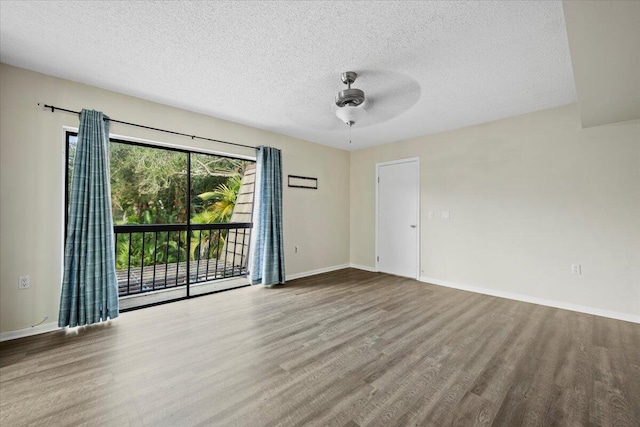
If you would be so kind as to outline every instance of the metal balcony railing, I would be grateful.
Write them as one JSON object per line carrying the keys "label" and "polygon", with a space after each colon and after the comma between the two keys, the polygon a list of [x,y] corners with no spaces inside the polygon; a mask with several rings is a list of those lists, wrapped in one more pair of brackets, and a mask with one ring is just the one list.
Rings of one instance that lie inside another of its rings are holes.
{"label": "metal balcony railing", "polygon": [[214,223],[212,224],[162,224],[122,225],[114,226],[116,266],[119,296],[131,295],[239,276],[247,276],[246,266],[248,257],[251,223]]}

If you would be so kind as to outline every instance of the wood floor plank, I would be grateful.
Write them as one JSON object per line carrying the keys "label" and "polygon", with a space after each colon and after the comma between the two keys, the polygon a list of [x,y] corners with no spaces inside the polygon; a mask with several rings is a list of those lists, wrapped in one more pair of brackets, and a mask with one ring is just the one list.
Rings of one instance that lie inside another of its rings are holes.
{"label": "wood floor plank", "polygon": [[490,426],[497,410],[496,406],[491,402],[479,396],[469,390],[461,400],[458,406],[458,410],[452,414],[453,420],[450,425],[455,426],[467,426],[472,427]]}
{"label": "wood floor plank", "polygon": [[595,426],[640,426],[640,325],[435,286],[389,275],[346,269],[288,282],[285,286],[245,288],[122,314],[116,321],[0,343],[0,425],[185,426],[199,425],[278,426],[518,426],[522,425]]}
{"label": "wood floor plank", "polygon": [[[507,325],[501,322],[484,322],[480,324],[474,323],[467,328],[459,331],[449,340],[449,344],[453,349],[440,370],[434,382],[427,393],[412,405],[395,424],[397,425],[428,425],[437,426],[448,425],[453,422],[453,415],[463,410],[460,403],[485,366],[508,335],[509,329]],[[494,299],[489,307],[489,311],[499,303],[499,299]],[[482,340],[475,339],[482,335]]]}
{"label": "wood floor plank", "polygon": [[593,320],[591,316],[575,313],[571,313],[562,324],[558,325],[561,338],[566,344],[558,358],[553,380],[557,387],[558,394],[553,403],[554,412],[548,416],[554,425],[589,425],[589,403],[592,397],[593,389],[593,376],[590,368],[591,364],[593,349],[591,342]]}

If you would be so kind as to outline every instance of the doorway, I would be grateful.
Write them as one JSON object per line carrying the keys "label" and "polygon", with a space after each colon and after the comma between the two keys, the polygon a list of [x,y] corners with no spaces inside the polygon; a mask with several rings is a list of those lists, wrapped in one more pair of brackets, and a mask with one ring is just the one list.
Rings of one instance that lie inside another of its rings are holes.
{"label": "doorway", "polygon": [[419,275],[419,240],[420,226],[419,222],[420,196],[420,171],[419,158],[410,158],[389,162],[377,163],[376,168],[376,265],[378,271],[417,279]]}

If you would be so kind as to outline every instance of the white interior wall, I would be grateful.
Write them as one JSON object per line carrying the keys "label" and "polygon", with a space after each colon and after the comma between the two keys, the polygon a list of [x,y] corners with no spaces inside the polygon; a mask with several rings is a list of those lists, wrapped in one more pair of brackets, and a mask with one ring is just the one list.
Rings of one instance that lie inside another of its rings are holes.
{"label": "white interior wall", "polygon": [[[423,279],[587,308],[634,320],[640,316],[640,122],[630,122],[582,130],[576,104],[355,152],[347,152],[1,64],[0,69],[0,332],[21,330],[48,318],[47,322],[57,321],[62,251],[63,180],[63,126],[77,126],[77,116],[46,112],[35,105],[41,101],[71,109],[92,108],[101,110],[115,118],[242,143],[270,145],[283,149],[284,174],[310,175],[319,179],[319,190],[284,189],[285,252],[288,277],[351,264],[375,270],[375,163],[409,157],[421,158],[421,273]],[[203,149],[250,155],[248,150],[112,124],[112,133]],[[18,275],[31,275],[32,288],[18,291]],[[571,275],[570,264],[581,263],[582,275]],[[451,211],[451,220],[440,220],[442,210]],[[435,211],[436,219],[428,220],[427,211]]]}
{"label": "white interior wall", "polygon": [[[78,127],[78,116],[61,112],[51,113],[35,106],[39,101],[77,111],[83,108],[100,110],[116,119],[250,145],[267,145],[282,149],[285,186],[283,195],[285,252],[287,276],[298,276],[313,271],[345,266],[349,261],[349,193],[349,156],[348,152],[158,104],[6,65],[0,64],[0,196],[0,332],[22,330],[47,319],[44,323],[57,322],[61,276],[64,160],[63,126]],[[255,155],[253,150],[191,139],[112,123],[110,131],[116,134],[175,144],[196,149],[214,150],[232,154]],[[318,177],[319,190],[304,190],[285,187],[287,174]],[[18,278],[22,275],[30,275],[31,288],[18,290]],[[294,254],[294,246],[299,246],[299,252]]]}
{"label": "white interior wall", "polygon": [[[569,105],[471,127],[353,152],[350,159],[351,227],[350,251],[352,264],[375,269],[375,163],[411,157],[421,157],[421,280],[557,305],[640,321],[640,121],[581,129],[577,105]],[[582,275],[571,274],[572,263],[582,264]],[[442,211],[450,211],[450,220],[440,219]],[[433,220],[428,219],[428,211],[436,213]]]}

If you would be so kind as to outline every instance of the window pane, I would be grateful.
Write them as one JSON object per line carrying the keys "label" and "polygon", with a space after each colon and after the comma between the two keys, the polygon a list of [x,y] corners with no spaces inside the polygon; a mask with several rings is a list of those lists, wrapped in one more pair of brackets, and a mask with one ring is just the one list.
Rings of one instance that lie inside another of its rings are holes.
{"label": "window pane", "polygon": [[[249,170],[253,170],[255,162],[238,159],[234,159],[199,153],[191,153],[192,186],[191,203],[192,222],[197,224],[239,222],[251,222],[251,208],[242,210],[246,215],[240,215],[236,206],[238,202],[243,203],[247,202],[246,194],[242,197],[241,193],[247,193],[246,183],[242,189],[243,179]],[[253,186],[251,186],[249,200],[252,205],[253,197]]]}
{"label": "window pane", "polygon": [[68,153],[67,160],[67,190],[69,191],[71,187],[71,179],[72,179],[74,163],[77,144],[77,135],[67,134],[68,140],[67,151],[68,149],[67,155]]}
{"label": "window pane", "polygon": [[169,150],[132,145],[111,141],[111,186],[113,219],[115,225],[132,224],[186,224],[188,219],[186,206],[187,194],[187,154]]}
{"label": "window pane", "polygon": [[[239,224],[225,227],[206,224],[227,223],[251,223],[255,172],[255,162],[197,153],[191,153],[191,183],[192,187],[191,200],[191,223],[204,225],[193,230],[191,240],[191,260],[196,261],[192,268],[193,284],[215,279],[246,275],[246,264],[249,252],[250,226]],[[194,287],[192,291],[197,294],[200,288]]]}

